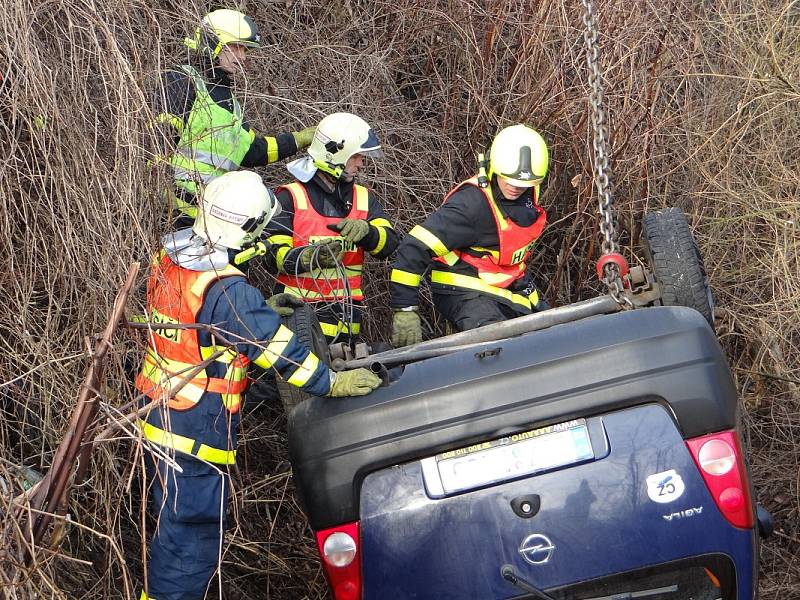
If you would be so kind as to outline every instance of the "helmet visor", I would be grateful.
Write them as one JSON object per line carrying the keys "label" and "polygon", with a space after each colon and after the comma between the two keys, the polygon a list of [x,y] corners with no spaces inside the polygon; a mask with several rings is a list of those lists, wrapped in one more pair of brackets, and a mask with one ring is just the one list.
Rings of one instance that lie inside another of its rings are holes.
{"label": "helmet visor", "polygon": [[356,153],[360,154],[366,157],[375,158],[381,158],[385,155],[381,149],[381,145],[373,129],[369,129],[367,138],[361,145]]}

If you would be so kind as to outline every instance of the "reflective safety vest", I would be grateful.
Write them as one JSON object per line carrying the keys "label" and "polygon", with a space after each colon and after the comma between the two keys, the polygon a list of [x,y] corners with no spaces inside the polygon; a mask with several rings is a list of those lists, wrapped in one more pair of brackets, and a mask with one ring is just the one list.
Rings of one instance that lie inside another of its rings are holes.
{"label": "reflective safety vest", "polygon": [[[177,265],[162,250],[162,254],[154,263],[152,274],[148,282],[148,321],[153,327],[148,331],[149,343],[142,370],[136,378],[135,387],[153,400],[164,399],[169,408],[182,411],[194,408],[206,392],[219,393],[226,408],[232,413],[238,413],[247,384],[246,378],[249,359],[230,348],[214,345],[200,346],[197,329],[159,328],[159,325],[195,324],[208,288],[219,279],[232,276],[243,276],[242,272],[229,264],[223,270],[201,272],[188,270]],[[225,365],[226,373],[224,378],[209,377],[199,364],[213,357],[214,361]]]}
{"label": "reflective safety vest", "polygon": [[534,207],[540,216],[528,227],[519,226],[510,219],[505,218],[493,198],[491,189],[478,186],[477,178],[472,178],[461,183],[447,194],[444,203],[456,192],[468,185],[478,188],[482,193],[494,218],[497,229],[499,250],[477,247],[472,247],[462,250],[452,250],[443,256],[434,258],[438,262],[453,266],[458,260],[462,260],[475,268],[478,272],[478,278],[483,282],[498,288],[507,288],[525,274],[526,262],[530,256],[533,245],[541,235],[546,223],[546,212],[537,204],[536,189],[534,189]]}
{"label": "reflective safety vest", "polygon": [[[170,160],[173,171],[176,186],[196,195],[196,181],[207,183],[226,172],[238,170],[244,157],[250,148],[253,137],[244,127],[241,107],[235,97],[231,97],[233,112],[227,110],[216,103],[210,95],[202,76],[192,66],[184,65],[180,67],[192,80],[196,95],[176,148]],[[190,216],[195,217],[198,208],[183,201],[179,203],[178,208]]]}
{"label": "reflective safety vest", "polygon": [[316,269],[312,271],[293,275],[282,273],[277,277],[277,281],[285,286],[285,292],[300,296],[310,302],[339,300],[346,298],[360,301],[364,298],[361,286],[364,258],[364,250],[354,244],[348,244],[340,235],[326,227],[337,223],[343,218],[366,220],[368,216],[368,189],[359,185],[353,185],[352,207],[347,217],[327,217],[320,214],[313,208],[305,188],[302,184],[295,182],[278,188],[276,192],[282,189],[288,190],[292,197],[294,206],[293,229],[293,247],[299,247],[326,240],[341,240],[346,247],[342,262],[345,277],[338,269]]}

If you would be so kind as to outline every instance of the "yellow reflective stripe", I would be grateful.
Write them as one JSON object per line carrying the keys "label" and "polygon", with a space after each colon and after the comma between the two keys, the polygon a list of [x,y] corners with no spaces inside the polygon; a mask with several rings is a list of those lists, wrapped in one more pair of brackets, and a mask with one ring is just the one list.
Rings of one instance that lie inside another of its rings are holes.
{"label": "yellow reflective stripe", "polygon": [[323,293],[301,289],[297,287],[286,286],[283,291],[308,300],[313,300],[327,298],[343,298],[363,296],[363,291],[359,288],[352,289],[349,291],[342,289],[336,289],[332,290],[328,293]]}
{"label": "yellow reflective stripe", "polygon": [[197,458],[211,463],[228,465],[236,463],[236,450],[224,450],[211,447],[204,444],[201,444],[196,454]]}
{"label": "yellow reflective stripe", "polygon": [[289,235],[281,234],[277,234],[270,236],[267,240],[270,244],[279,245],[284,245],[293,246],[293,237]]}
{"label": "yellow reflective stripe", "polygon": [[278,271],[282,271],[285,262],[286,256],[292,249],[291,247],[287,246],[281,246],[276,253],[276,266]]}
{"label": "yellow reflective stripe", "polygon": [[358,335],[360,332],[360,323],[354,323],[349,327],[346,323],[339,322],[335,324],[320,322],[320,326],[323,333],[327,336],[334,337],[340,333],[345,333],[354,335]]}
{"label": "yellow reflective stripe", "polygon": [[368,189],[364,187],[359,185],[355,185],[354,188],[356,193],[355,202],[355,206],[358,211],[368,212],[369,204],[369,196]]}
{"label": "yellow reflective stripe", "polygon": [[267,150],[267,163],[273,163],[279,160],[279,156],[278,145],[276,138],[264,136],[266,142]]}
{"label": "yellow reflective stripe", "polygon": [[391,222],[384,218],[376,218],[369,221],[370,224],[380,228],[381,227],[385,227],[393,229]]}
{"label": "yellow reflective stripe", "polygon": [[184,126],[183,120],[179,117],[173,114],[169,113],[160,113],[156,118],[157,122],[162,124],[166,123],[175,128],[179,134],[182,134]]}
{"label": "yellow reflective stripe", "polygon": [[482,280],[486,282],[491,285],[496,286],[507,281],[511,278],[509,275],[501,273],[483,272],[479,272],[478,277]]}
{"label": "yellow reflective stripe", "polygon": [[263,368],[267,368],[271,367],[280,359],[295,333],[282,324],[267,345],[265,350],[258,357],[255,362]]}
{"label": "yellow reflective stripe", "polygon": [[450,251],[439,238],[429,231],[420,225],[416,225],[409,233],[410,236],[414,237],[424,244],[433,251],[436,256],[442,256],[448,253]]}
{"label": "yellow reflective stripe", "polygon": [[191,287],[190,290],[194,295],[200,296],[209,284],[212,281],[221,277],[235,275],[243,275],[242,272],[231,264],[227,264],[223,269],[219,269],[215,271],[208,271],[202,273]]}
{"label": "yellow reflective stripe", "polygon": [[533,293],[531,293],[528,297],[530,301],[532,306],[534,306],[539,303],[539,297],[538,290],[534,289]]}
{"label": "yellow reflective stripe", "polygon": [[376,229],[378,233],[379,237],[378,241],[376,245],[373,249],[368,252],[373,255],[378,254],[385,246],[387,239],[387,234],[385,228],[377,225]]}
{"label": "yellow reflective stripe", "polygon": [[308,198],[304,187],[299,182],[294,182],[285,186],[284,186],[292,195],[299,210],[308,210]]}
{"label": "yellow reflective stripe", "polygon": [[458,255],[451,251],[441,257],[449,266],[455,265],[460,259]]}
{"label": "yellow reflective stripe", "polygon": [[296,369],[291,377],[286,381],[290,384],[300,387],[307,383],[316,370],[319,363],[319,358],[313,353],[309,352],[309,354],[300,366]]}
{"label": "yellow reflective stripe", "polygon": [[[162,366],[153,360],[152,356],[148,354],[145,359],[141,372],[142,376],[151,381],[154,385],[165,389],[171,396],[171,389],[179,385],[186,380],[186,375],[197,366],[175,361],[160,360],[167,365]],[[178,392],[181,398],[194,403],[199,402],[205,390],[202,386],[194,384],[190,380]],[[206,378],[205,371],[201,370],[195,377]],[[183,372],[183,375],[170,375],[168,371],[174,372]]]}
{"label": "yellow reflective stripe", "polygon": [[490,254],[495,258],[499,259],[500,253],[498,250],[494,250],[487,248],[474,246],[469,248],[476,252]]}
{"label": "yellow reflective stripe", "polygon": [[224,364],[229,364],[239,355],[233,348],[222,346],[200,346],[200,354],[202,359],[206,360],[219,351],[224,351],[224,353],[216,357],[214,360]]}
{"label": "yellow reflective stripe", "polygon": [[508,290],[491,285],[478,278],[459,274],[439,271],[431,271],[431,282],[441,284],[454,286],[483,292],[492,295],[497,296],[514,303],[519,304],[529,309],[531,308],[531,303],[529,299],[521,295],[512,293]]}
{"label": "yellow reflective stripe", "polygon": [[[491,190],[491,186],[485,188],[481,188],[488,198],[491,207],[496,216],[497,221],[500,225],[501,230],[507,229],[509,225],[496,203],[493,197],[493,194]],[[478,180],[475,180],[476,185]]]}
{"label": "yellow reflective stripe", "polygon": [[195,440],[157,427],[139,418],[137,424],[145,439],[160,446],[172,449],[185,454],[193,455],[202,460],[218,464],[235,464],[236,450],[224,450],[211,447],[204,444],[200,445],[196,454],[192,451],[195,444]]}
{"label": "yellow reflective stripe", "polygon": [[422,277],[420,275],[394,268],[391,272],[390,281],[392,282],[414,287],[419,287]]}

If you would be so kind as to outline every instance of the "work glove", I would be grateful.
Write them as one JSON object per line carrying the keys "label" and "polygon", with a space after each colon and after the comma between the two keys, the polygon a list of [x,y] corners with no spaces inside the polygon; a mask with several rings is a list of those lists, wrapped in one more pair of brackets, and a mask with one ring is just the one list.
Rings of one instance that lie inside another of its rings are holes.
{"label": "work glove", "polygon": [[416,309],[411,311],[395,310],[393,318],[392,337],[392,344],[396,347],[400,347],[421,342],[422,340],[422,330],[420,317]]}
{"label": "work glove", "polygon": [[332,385],[328,395],[332,397],[363,396],[378,388],[381,384],[381,379],[369,370],[364,368],[357,369],[335,373]]}
{"label": "work glove", "polygon": [[303,306],[304,302],[302,299],[294,295],[287,293],[279,293],[268,298],[266,302],[269,307],[281,317],[287,317],[293,314],[295,309]]}
{"label": "work glove", "polygon": [[369,225],[367,221],[363,220],[346,218],[333,225],[329,225],[328,228],[335,231],[338,231],[345,240],[354,244],[362,240],[369,232]]}
{"label": "work glove", "polygon": [[340,262],[343,255],[343,250],[341,242],[337,240],[331,240],[323,243],[310,245],[304,248],[299,257],[299,261],[303,271],[309,271],[313,268],[333,268]]}
{"label": "work glove", "polygon": [[296,132],[292,132],[298,151],[302,150],[308,147],[312,143],[315,131],[316,131],[316,126],[312,127],[305,128],[300,131]]}

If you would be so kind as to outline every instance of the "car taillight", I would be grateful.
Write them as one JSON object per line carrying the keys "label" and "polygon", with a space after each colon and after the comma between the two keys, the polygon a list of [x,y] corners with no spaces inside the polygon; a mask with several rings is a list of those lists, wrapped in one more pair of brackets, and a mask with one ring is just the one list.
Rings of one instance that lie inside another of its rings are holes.
{"label": "car taillight", "polygon": [[360,538],[359,533],[359,522],[353,522],[317,532],[316,537],[318,549],[322,558],[322,563],[334,596],[335,600],[357,600],[361,598],[361,561],[359,551]]}
{"label": "car taillight", "polygon": [[732,525],[742,528],[751,528],[754,524],[754,517],[743,453],[735,431],[729,430],[692,439],[685,441],[718,508]]}

